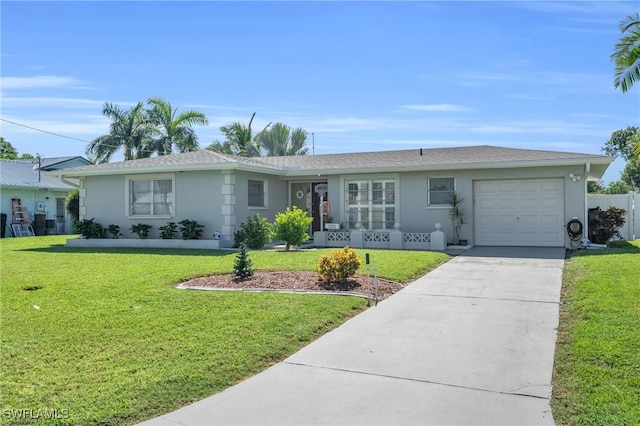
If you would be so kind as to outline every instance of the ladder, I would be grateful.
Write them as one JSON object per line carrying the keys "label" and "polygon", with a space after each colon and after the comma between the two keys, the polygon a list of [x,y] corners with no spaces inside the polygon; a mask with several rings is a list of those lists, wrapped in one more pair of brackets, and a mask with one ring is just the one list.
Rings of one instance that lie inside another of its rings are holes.
{"label": "ladder", "polygon": [[34,236],[35,234],[31,225],[30,219],[24,209],[19,198],[12,198],[12,220],[11,227],[14,237],[23,237]]}

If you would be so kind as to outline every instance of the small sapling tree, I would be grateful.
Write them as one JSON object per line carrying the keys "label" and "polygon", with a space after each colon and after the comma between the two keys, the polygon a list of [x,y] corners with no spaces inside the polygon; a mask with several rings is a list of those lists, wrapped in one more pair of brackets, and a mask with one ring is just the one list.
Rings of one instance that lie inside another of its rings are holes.
{"label": "small sapling tree", "polygon": [[275,231],[275,238],[285,241],[285,250],[289,252],[290,246],[297,246],[309,239],[308,229],[313,219],[304,211],[295,206],[291,208],[287,208],[284,213],[278,213],[275,218],[275,223],[274,227]]}
{"label": "small sapling tree", "polygon": [[246,245],[243,242],[240,246],[240,249],[235,259],[233,271],[236,281],[242,281],[252,276],[253,274],[252,261],[249,259]]}

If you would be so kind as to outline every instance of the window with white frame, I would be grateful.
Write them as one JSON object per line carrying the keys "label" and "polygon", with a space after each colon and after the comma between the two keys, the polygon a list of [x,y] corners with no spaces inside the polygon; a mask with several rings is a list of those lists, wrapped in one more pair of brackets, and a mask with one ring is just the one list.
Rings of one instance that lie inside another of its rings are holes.
{"label": "window with white frame", "polygon": [[267,207],[267,181],[257,180],[248,180],[248,207],[261,208]]}
{"label": "window with white frame", "polygon": [[175,205],[174,179],[173,175],[143,176],[127,177],[127,215],[130,217],[174,217]]}
{"label": "window with white frame", "polygon": [[346,187],[345,196],[346,216],[349,229],[356,229],[357,224],[368,230],[388,230],[392,229],[396,221],[396,180],[348,180],[344,183]]}
{"label": "window with white frame", "polygon": [[455,181],[453,177],[445,177],[443,178],[430,178],[428,184],[429,188],[428,197],[428,204],[431,206],[449,206],[451,203],[451,198],[455,190]]}

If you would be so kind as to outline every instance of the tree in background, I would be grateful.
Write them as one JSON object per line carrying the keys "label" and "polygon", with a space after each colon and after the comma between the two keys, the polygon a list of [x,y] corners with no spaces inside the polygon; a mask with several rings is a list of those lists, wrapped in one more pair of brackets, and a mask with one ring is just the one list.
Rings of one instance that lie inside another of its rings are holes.
{"label": "tree in background", "polygon": [[119,106],[108,102],[104,103],[102,114],[111,120],[108,134],[99,137],[93,140],[86,148],[86,153],[89,158],[96,163],[105,163],[109,161],[114,154],[123,148],[125,160],[131,160],[150,156],[145,152],[145,148],[151,141],[151,132],[144,107],[143,102],[139,102],[128,110],[125,110]]}
{"label": "tree in background", "polygon": [[[248,125],[236,121],[225,126],[221,126],[220,130],[225,136],[225,142],[215,141],[208,146],[207,149],[227,154],[248,157],[256,157],[261,156],[260,149],[255,142],[252,132],[252,123],[256,114],[255,111],[251,117]],[[270,124],[270,123],[265,127],[265,131]]]}
{"label": "tree in background", "polygon": [[621,176],[622,181],[632,189],[640,190],[640,163],[638,154],[640,154],[640,127],[632,126],[628,126],[627,128],[614,131],[611,136],[602,149],[608,155],[622,158],[627,162]]}
{"label": "tree in background", "polygon": [[80,204],[79,199],[79,189],[77,188],[72,191],[66,196],[65,205],[66,210],[70,215],[74,223],[79,220],[79,208]]}
{"label": "tree in background", "polygon": [[619,28],[623,34],[620,40],[615,46],[614,53],[610,56],[614,64],[614,84],[615,88],[619,87],[623,93],[628,91],[640,78],[640,15],[637,13],[630,15],[619,23]]}
{"label": "tree in background", "polygon": [[192,110],[186,111],[178,114],[177,109],[173,109],[170,103],[158,96],[149,99],[148,102],[152,107],[148,112],[148,119],[151,126],[151,131],[155,138],[146,147],[146,151],[160,155],[169,155],[173,153],[174,148],[181,153],[200,149],[197,137],[191,126],[198,125],[203,126],[208,125],[208,121],[206,117],[203,113]]}
{"label": "tree in background", "polygon": [[640,192],[640,161],[634,158],[632,158],[627,162],[625,167],[622,172],[621,176],[621,180],[628,185],[633,188],[634,191]]}
{"label": "tree in background", "polygon": [[17,151],[10,142],[6,140],[0,136],[0,159],[13,160],[23,160],[32,159],[36,158],[33,155],[25,153],[19,156]]}
{"label": "tree in background", "polygon": [[282,123],[277,123],[262,132],[256,136],[258,146],[265,151],[265,156],[281,156],[304,155],[308,154],[309,149],[306,145],[307,132],[301,128],[292,128]]}

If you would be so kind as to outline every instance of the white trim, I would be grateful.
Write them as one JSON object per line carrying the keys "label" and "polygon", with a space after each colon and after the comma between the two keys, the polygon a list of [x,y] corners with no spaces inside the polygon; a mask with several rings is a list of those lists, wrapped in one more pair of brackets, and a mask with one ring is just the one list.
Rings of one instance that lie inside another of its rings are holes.
{"label": "white trim", "polygon": [[[170,219],[177,216],[176,195],[176,182],[174,173],[166,173],[162,174],[141,174],[125,175],[125,216],[129,219]],[[130,205],[130,181],[146,181],[163,180],[171,180],[172,184],[171,199],[171,204],[173,207],[172,213],[163,215],[135,215],[131,214]]]}

